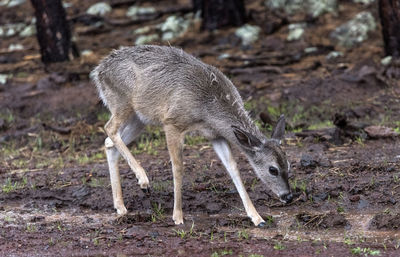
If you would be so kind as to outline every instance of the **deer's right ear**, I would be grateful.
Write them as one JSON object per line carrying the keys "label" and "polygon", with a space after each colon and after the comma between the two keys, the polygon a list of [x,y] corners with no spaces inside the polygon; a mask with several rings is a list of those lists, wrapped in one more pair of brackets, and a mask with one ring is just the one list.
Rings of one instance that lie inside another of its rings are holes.
{"label": "deer's right ear", "polygon": [[241,145],[247,148],[254,148],[258,147],[262,145],[261,141],[254,136],[247,132],[243,130],[238,127],[234,126],[232,126],[234,134]]}
{"label": "deer's right ear", "polygon": [[279,118],[275,127],[272,133],[272,134],[271,138],[276,140],[280,142],[283,138],[285,133],[285,118],[283,114],[279,117]]}

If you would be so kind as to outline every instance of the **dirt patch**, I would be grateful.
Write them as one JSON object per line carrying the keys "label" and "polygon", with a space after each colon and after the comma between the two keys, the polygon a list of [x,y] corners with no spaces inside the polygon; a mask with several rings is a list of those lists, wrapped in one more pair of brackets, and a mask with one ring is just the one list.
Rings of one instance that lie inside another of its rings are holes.
{"label": "dirt patch", "polygon": [[296,215],[296,223],[292,224],[292,228],[301,227],[308,229],[318,229],[339,228],[343,228],[350,229],[350,225],[343,214],[333,213],[319,214],[315,214],[301,213]]}
{"label": "dirt patch", "polygon": [[370,229],[389,230],[398,230],[400,227],[400,214],[398,213],[392,214],[394,213],[389,213],[387,214],[383,213],[381,214],[377,214],[372,220],[370,225]]}
{"label": "dirt patch", "polygon": [[[283,205],[256,176],[244,156],[234,151],[244,184],[256,208],[267,223],[264,228],[255,228],[246,214],[238,193],[210,144],[201,138],[188,136],[184,153],[185,173],[183,184],[183,208],[185,224],[177,227],[172,221],[173,187],[171,166],[163,132],[158,128],[150,127],[130,148],[147,173],[150,180],[150,192],[140,191],[135,176],[124,161],[120,161],[123,195],[129,215],[119,218],[114,210],[104,147],[104,125],[110,115],[101,103],[88,76],[91,69],[112,49],[124,45],[132,45],[136,38],[134,30],[164,22],[169,14],[162,15],[151,21],[127,26],[101,26],[88,33],[92,27],[83,14],[95,0],[84,1],[71,0],[73,7],[67,9],[68,17],[82,17],[71,22],[79,49],[93,52],[65,63],[54,64],[45,68],[40,61],[39,50],[35,37],[9,37],[1,39],[0,73],[9,75],[6,85],[0,85],[0,255],[27,256],[73,255],[78,256],[240,256],[344,256],[376,250],[383,256],[398,256],[400,192],[400,141],[398,137],[372,140],[361,133],[339,135],[341,140],[336,141],[328,139],[334,131],[334,116],[338,113],[356,128],[372,125],[383,125],[398,131],[400,127],[399,82],[388,75],[396,76],[396,67],[380,65],[384,53],[379,30],[372,32],[369,40],[352,49],[343,49],[332,44],[328,36],[332,30],[361,11],[368,10],[376,15],[376,4],[366,6],[349,1],[339,1],[339,16],[328,14],[314,20],[298,16],[282,17],[267,10],[263,0],[246,0],[250,23],[262,26],[261,39],[250,47],[242,47],[233,27],[211,32],[193,30],[171,43],[219,68],[232,79],[243,97],[246,107],[255,119],[260,112],[267,113],[273,122],[283,112],[287,118],[287,135],[283,145],[291,164],[290,183],[295,198],[290,205]],[[2,24],[31,20],[34,11],[27,2],[10,10],[0,7]],[[297,41],[287,41],[288,28],[286,23],[308,22],[305,38]],[[162,0],[156,4],[162,9],[191,1]],[[124,18],[128,4],[116,8],[109,18]],[[326,57],[330,51],[343,51],[343,56],[329,61]],[[21,43],[25,50],[7,52],[9,44]],[[264,133],[270,134],[270,125],[259,123]],[[278,28],[270,30],[271,22],[278,20]],[[152,6],[154,1],[139,1],[145,6]]]}

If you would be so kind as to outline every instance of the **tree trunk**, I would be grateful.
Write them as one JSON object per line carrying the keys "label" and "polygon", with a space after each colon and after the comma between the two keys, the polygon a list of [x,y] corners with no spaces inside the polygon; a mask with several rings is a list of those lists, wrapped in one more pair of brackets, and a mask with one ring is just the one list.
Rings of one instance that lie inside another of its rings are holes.
{"label": "tree trunk", "polygon": [[69,60],[68,56],[71,46],[71,33],[66,18],[66,13],[62,5],[61,0],[30,0],[35,10],[37,36],[40,47],[41,56],[44,63],[60,62]]}
{"label": "tree trunk", "polygon": [[212,30],[228,26],[239,26],[244,24],[246,20],[245,8],[243,0],[192,0],[193,6],[195,11],[200,10],[203,20],[202,27],[203,29]]}
{"label": "tree trunk", "polygon": [[379,11],[382,28],[382,32],[383,36],[385,51],[386,55],[390,55],[396,58],[400,58],[400,0],[379,0]]}

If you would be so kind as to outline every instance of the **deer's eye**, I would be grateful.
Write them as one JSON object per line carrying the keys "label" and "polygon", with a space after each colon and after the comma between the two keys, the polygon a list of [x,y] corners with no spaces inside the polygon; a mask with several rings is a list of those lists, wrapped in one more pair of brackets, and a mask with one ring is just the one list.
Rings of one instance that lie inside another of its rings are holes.
{"label": "deer's eye", "polygon": [[269,169],[270,174],[274,176],[278,176],[278,172],[279,173],[277,168],[273,166],[270,166]]}

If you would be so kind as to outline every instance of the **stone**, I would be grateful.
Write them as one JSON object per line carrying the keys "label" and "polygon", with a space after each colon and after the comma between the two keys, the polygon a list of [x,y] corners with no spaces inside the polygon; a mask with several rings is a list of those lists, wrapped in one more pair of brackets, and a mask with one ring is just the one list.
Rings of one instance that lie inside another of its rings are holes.
{"label": "stone", "polygon": [[0,37],[11,37],[15,35],[21,31],[26,27],[26,24],[22,23],[16,23],[12,24],[7,24],[0,26]]}
{"label": "stone", "polygon": [[317,166],[317,162],[312,156],[307,154],[304,154],[301,156],[300,163],[303,168],[315,168]]}
{"label": "stone", "polygon": [[325,13],[336,13],[338,7],[337,0],[266,0],[265,3],[266,6],[273,10],[279,9],[284,11],[287,15],[292,15],[296,13],[305,13],[315,18]]}
{"label": "stone", "polygon": [[3,0],[1,1],[0,2],[0,6],[5,6],[9,8],[12,7],[20,5],[26,2],[26,0]]}
{"label": "stone", "polygon": [[162,34],[162,38],[161,36],[162,41],[168,41],[177,38],[181,36],[186,32],[190,25],[191,25],[192,21],[193,13],[192,16],[186,16],[187,18],[177,16],[173,15],[168,17],[165,21],[165,22],[158,25],[158,28],[161,30]]}
{"label": "stone", "polygon": [[32,36],[36,34],[36,26],[33,24],[29,25],[27,25],[19,34],[19,36],[23,37],[27,37]]}
{"label": "stone", "polygon": [[240,38],[241,38],[243,46],[244,45],[249,45],[253,43],[258,40],[261,29],[260,27],[252,25],[246,24],[239,28],[235,31],[235,35]]}
{"label": "stone", "polygon": [[15,51],[19,51],[24,49],[24,46],[21,44],[10,44],[8,48],[8,51],[12,52]]}
{"label": "stone", "polygon": [[371,4],[375,2],[375,0],[354,0],[352,1],[356,3],[360,3],[366,5],[367,5]]}
{"label": "stone", "polygon": [[0,84],[4,85],[5,83],[6,85],[7,80],[9,77],[9,75],[5,74],[0,74]]}
{"label": "stone", "polygon": [[328,60],[336,59],[336,58],[344,56],[343,55],[343,53],[339,51],[331,51],[331,52],[327,54],[325,58]]}
{"label": "stone", "polygon": [[371,13],[367,11],[359,13],[351,20],[345,23],[334,30],[330,35],[334,40],[338,41],[339,45],[350,48],[359,43],[365,41],[368,37],[368,32],[372,31],[376,29],[376,23],[375,19]]}
{"label": "stone", "polygon": [[152,34],[150,35],[140,35],[140,36],[136,38],[135,43],[135,45],[142,45],[146,44],[159,40],[159,38],[158,34]]}
{"label": "stone", "polygon": [[100,2],[91,6],[87,9],[86,13],[92,15],[104,16],[108,13],[111,12],[112,8],[111,7],[108,3],[104,2]]}
{"label": "stone", "polygon": [[144,7],[132,6],[127,10],[126,15],[126,16],[132,19],[136,19],[140,16],[147,15],[155,14],[156,13],[156,9],[153,7]]}
{"label": "stone", "polygon": [[369,137],[374,138],[382,138],[399,136],[399,133],[397,132],[393,129],[388,127],[382,126],[369,126],[365,128],[364,129],[366,133],[367,133]]}
{"label": "stone", "polygon": [[381,64],[385,66],[389,66],[387,65],[391,64],[392,60],[392,56],[387,56],[381,59]]}
{"label": "stone", "polygon": [[298,23],[294,24],[290,24],[288,27],[289,31],[287,38],[288,41],[292,41],[299,40],[303,35],[305,31],[306,25],[305,23]]}

